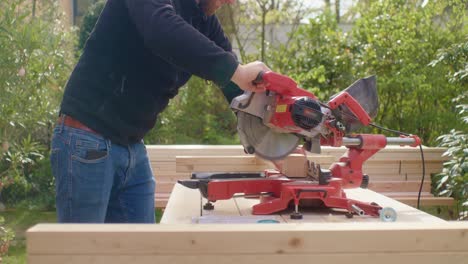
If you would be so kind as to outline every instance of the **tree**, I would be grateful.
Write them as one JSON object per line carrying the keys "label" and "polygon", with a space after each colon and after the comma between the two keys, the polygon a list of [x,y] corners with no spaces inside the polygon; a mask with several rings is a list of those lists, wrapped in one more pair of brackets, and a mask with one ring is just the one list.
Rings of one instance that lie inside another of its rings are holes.
{"label": "tree", "polygon": [[430,2],[423,7],[410,1],[387,1],[374,2],[366,7],[360,18],[356,20],[352,30],[349,34],[345,34],[337,27],[336,20],[331,15],[327,14],[311,20],[309,24],[301,26],[289,47],[284,47],[271,51],[271,60],[275,68],[299,81],[302,86],[317,93],[321,99],[328,99],[329,95],[345,88],[355,80],[371,75],[377,75],[377,84],[380,100],[380,109],[375,122],[397,130],[419,135],[427,146],[435,143],[436,138],[449,126],[460,126],[453,114],[454,106],[450,100],[467,88],[460,84],[450,83],[439,73],[447,70],[448,65],[427,66],[435,57],[438,49],[459,41],[467,32],[465,3],[461,1],[448,1]]}
{"label": "tree", "polygon": [[[267,36],[268,33],[272,34],[280,26],[286,25],[290,27],[290,33],[294,32],[300,24],[303,17],[310,13],[310,9],[306,7],[305,2],[300,0],[244,0],[232,5],[225,6],[218,14],[219,17],[227,34],[234,40],[239,50],[242,61],[248,61],[256,59],[266,62],[268,58],[266,55],[267,47],[271,44],[276,47],[279,43],[269,43]],[[246,51],[248,48],[249,42],[253,42],[253,45],[257,46],[258,53],[255,52],[249,56]],[[289,38],[286,42],[290,42]]]}

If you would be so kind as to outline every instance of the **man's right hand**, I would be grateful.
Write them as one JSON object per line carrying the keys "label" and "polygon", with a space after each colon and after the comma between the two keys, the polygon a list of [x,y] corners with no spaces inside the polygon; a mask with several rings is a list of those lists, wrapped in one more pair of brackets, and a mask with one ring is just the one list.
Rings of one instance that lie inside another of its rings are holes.
{"label": "man's right hand", "polygon": [[254,84],[253,82],[261,72],[271,71],[264,63],[259,61],[255,61],[244,65],[239,64],[234,74],[231,79],[231,81],[238,85],[241,89],[245,91],[258,92],[263,92],[265,89],[265,85],[261,84]]}

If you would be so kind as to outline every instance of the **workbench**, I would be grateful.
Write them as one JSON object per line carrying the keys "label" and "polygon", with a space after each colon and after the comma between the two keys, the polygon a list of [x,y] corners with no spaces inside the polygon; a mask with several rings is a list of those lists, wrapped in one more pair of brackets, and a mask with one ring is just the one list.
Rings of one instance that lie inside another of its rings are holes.
{"label": "workbench", "polygon": [[[345,223],[368,222],[382,222],[381,218],[368,216],[355,216],[352,218],[346,218],[344,212],[340,210],[301,208],[299,210],[303,215],[303,219],[299,220],[290,219],[290,215],[293,211],[289,210],[273,215],[255,216],[251,214],[251,207],[260,201],[254,198],[247,198],[240,196],[227,200],[222,200],[214,202],[214,210],[204,210],[203,205],[208,201],[203,198],[198,190],[190,189],[185,187],[180,184],[176,184],[172,192],[161,220],[161,224],[216,223],[256,223],[261,222],[298,223]],[[397,217],[396,222],[405,223],[444,223],[445,221],[429,214],[370,190],[358,188],[345,190],[347,197],[353,199],[371,203],[374,202],[378,204],[382,207],[392,207],[397,213]]]}
{"label": "workbench", "polygon": [[[443,220],[369,190],[358,189],[346,191],[349,197],[378,203],[382,206],[394,207],[398,214],[396,222],[383,222],[373,217],[360,217],[346,218],[342,212],[301,210],[305,217],[301,220],[290,220],[288,213],[270,216],[252,216],[249,208],[258,201],[241,197],[216,202],[214,211],[200,211],[200,195],[198,190],[192,190],[176,184],[172,193],[160,224],[39,224],[27,230],[27,241],[28,263],[35,264],[93,263],[134,264],[140,263],[209,264],[231,264],[316,263],[339,264],[348,263],[371,264],[438,264],[442,263],[461,264],[468,264],[468,222],[452,222]],[[273,220],[281,223],[263,224],[258,220]]]}

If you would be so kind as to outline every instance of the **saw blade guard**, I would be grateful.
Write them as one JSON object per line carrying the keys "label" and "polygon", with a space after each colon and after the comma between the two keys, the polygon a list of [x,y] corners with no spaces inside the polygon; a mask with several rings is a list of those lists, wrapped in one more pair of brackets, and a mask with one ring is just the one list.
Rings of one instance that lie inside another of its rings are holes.
{"label": "saw blade guard", "polygon": [[[371,118],[374,118],[377,114],[379,106],[376,83],[376,76],[371,76],[369,77],[360,79],[344,90],[346,92],[354,98],[358,102]],[[333,111],[334,115],[340,118],[341,122],[345,125],[346,129],[346,134],[357,130],[364,125],[355,118],[355,114],[344,104],[341,109],[337,109]],[[331,100],[338,94],[334,94],[330,99]]]}

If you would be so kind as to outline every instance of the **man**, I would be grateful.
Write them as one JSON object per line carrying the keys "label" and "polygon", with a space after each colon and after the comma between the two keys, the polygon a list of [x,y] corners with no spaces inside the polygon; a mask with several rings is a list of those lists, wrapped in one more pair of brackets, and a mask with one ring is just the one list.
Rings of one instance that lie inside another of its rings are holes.
{"label": "man", "polygon": [[243,65],[239,64],[232,52],[231,46],[214,14],[219,7],[235,0],[108,0],[98,21],[86,44],[84,51],[67,84],[61,106],[59,120],[52,139],[51,164],[56,182],[56,203],[59,222],[123,222],[154,223],[154,194],[155,184],[142,137],[155,125],[157,116],[177,93],[178,89],[186,83],[192,74],[215,82],[220,86],[229,101],[244,90],[257,91],[263,89],[252,84],[259,72],[269,70],[262,62],[256,62]]}

